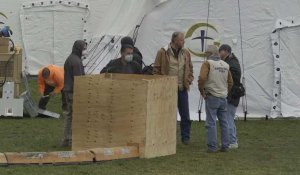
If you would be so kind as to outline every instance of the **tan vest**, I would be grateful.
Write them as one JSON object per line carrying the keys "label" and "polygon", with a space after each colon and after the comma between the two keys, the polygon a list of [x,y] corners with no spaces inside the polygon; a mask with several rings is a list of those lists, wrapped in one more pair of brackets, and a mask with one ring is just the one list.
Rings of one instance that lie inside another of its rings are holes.
{"label": "tan vest", "polygon": [[184,74],[185,58],[184,59],[183,54],[181,50],[178,57],[178,58],[179,59],[175,58],[174,54],[171,48],[169,48],[168,53],[170,58],[170,62],[169,75],[172,76],[177,76],[178,78],[178,84],[179,90],[183,90],[184,88]]}
{"label": "tan vest", "polygon": [[210,94],[216,97],[225,98],[228,96],[228,81],[229,65],[225,62],[221,60],[215,61],[211,60],[207,60],[210,65],[210,69],[209,73],[208,78],[205,84],[205,92]]}

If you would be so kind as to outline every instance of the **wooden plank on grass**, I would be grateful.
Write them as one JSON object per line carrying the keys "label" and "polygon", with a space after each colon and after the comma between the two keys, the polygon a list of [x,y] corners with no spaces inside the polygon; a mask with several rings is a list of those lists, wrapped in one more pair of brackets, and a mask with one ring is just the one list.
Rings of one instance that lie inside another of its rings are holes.
{"label": "wooden plank on grass", "polygon": [[121,159],[138,158],[139,156],[139,151],[137,146],[126,146],[122,147],[106,148],[98,148],[89,150],[95,155],[95,161],[97,162],[101,161],[114,160]]}
{"label": "wooden plank on grass", "polygon": [[14,165],[23,164],[40,164],[38,165],[45,164],[69,164],[78,163],[93,162],[94,156],[90,151],[75,151],[77,152],[71,151],[64,151],[60,152],[48,152],[50,153],[42,152],[38,152],[18,153],[5,153],[5,154],[7,158],[7,163],[10,164]]}
{"label": "wooden plank on grass", "polygon": [[7,161],[6,157],[4,153],[0,153],[0,166],[4,166],[7,165]]}

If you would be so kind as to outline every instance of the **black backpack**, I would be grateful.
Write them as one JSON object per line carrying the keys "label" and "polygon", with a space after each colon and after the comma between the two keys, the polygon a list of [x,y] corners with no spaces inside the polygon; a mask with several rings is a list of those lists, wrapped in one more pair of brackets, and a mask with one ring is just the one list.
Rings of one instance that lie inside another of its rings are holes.
{"label": "black backpack", "polygon": [[239,98],[245,96],[245,89],[242,83],[240,83],[238,84],[233,86],[231,91],[232,93],[232,97],[236,99],[237,98]]}
{"label": "black backpack", "polygon": [[144,68],[142,70],[142,74],[147,75],[153,75],[153,64],[152,64],[148,66],[143,62]]}

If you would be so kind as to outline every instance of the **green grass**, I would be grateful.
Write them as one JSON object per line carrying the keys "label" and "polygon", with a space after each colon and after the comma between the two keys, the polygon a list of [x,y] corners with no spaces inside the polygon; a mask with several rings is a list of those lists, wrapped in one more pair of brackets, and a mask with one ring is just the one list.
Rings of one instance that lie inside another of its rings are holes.
{"label": "green grass", "polygon": [[[300,120],[273,120],[265,121],[249,121],[247,122],[237,121],[240,149],[224,153],[210,154],[206,153],[205,134],[204,123],[194,122],[192,126],[192,138],[190,146],[185,146],[178,142],[176,155],[152,159],[136,159],[112,161],[86,165],[54,166],[18,166],[0,167],[0,175],[86,175],[99,175],[103,174],[108,175],[138,175],[142,174],[151,175],[174,175],[172,174],[185,175],[201,174],[208,175],[295,175],[300,174]],[[0,119],[0,152],[43,151],[52,151],[63,150],[58,146],[62,137],[63,119],[32,119],[27,118],[18,120],[12,119]],[[56,97],[48,107],[59,113],[59,97]],[[32,88],[36,87],[35,83],[31,83]]]}

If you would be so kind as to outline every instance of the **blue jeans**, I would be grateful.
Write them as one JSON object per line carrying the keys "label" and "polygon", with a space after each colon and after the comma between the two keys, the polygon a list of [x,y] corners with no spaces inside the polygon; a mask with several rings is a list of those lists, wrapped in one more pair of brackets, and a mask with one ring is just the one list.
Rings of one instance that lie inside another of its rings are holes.
{"label": "blue jeans", "polygon": [[181,133],[182,141],[191,139],[190,138],[190,134],[191,124],[189,111],[189,107],[188,94],[187,90],[184,90],[180,91],[179,89],[178,94],[178,107],[179,113],[181,117],[180,128],[181,126]]}
{"label": "blue jeans", "polygon": [[227,115],[229,130],[229,144],[233,144],[237,143],[237,135],[235,122],[234,120],[237,108],[233,105],[229,103],[228,102],[227,109]]}
{"label": "blue jeans", "polygon": [[208,149],[213,151],[217,150],[217,134],[216,119],[218,118],[220,124],[221,130],[221,136],[222,148],[226,150],[229,146],[228,122],[227,117],[227,99],[225,98],[220,98],[212,96],[207,96],[209,97],[205,100],[206,110],[206,124],[205,126],[207,130],[207,141]]}

